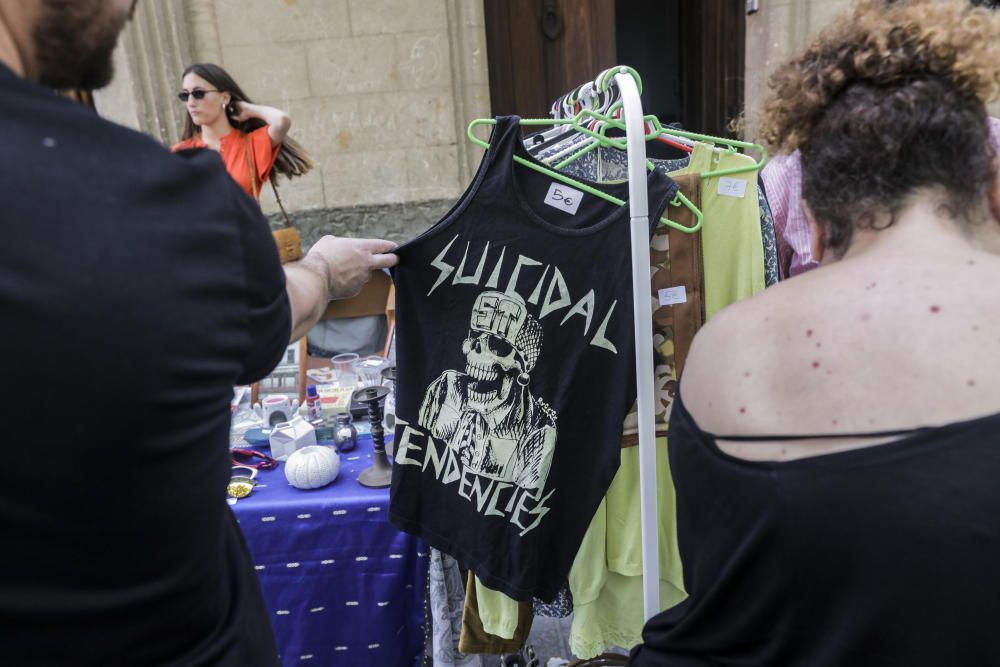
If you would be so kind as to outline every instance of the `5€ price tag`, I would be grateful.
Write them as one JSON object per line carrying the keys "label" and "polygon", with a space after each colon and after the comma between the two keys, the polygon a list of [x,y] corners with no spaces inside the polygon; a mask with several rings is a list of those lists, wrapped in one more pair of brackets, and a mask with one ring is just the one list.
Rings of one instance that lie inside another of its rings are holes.
{"label": "5\u20ac price tag", "polygon": [[744,198],[747,185],[747,181],[739,179],[726,177],[721,177],[718,183],[718,195],[740,198]]}
{"label": "5\u20ac price tag", "polygon": [[575,215],[582,199],[584,193],[561,183],[552,183],[544,200],[545,203],[571,215]]}

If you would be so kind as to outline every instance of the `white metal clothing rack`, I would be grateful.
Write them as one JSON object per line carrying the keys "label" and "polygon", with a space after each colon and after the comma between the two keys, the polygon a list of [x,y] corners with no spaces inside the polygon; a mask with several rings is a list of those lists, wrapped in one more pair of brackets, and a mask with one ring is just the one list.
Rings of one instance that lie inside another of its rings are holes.
{"label": "white metal clothing rack", "polygon": [[653,367],[652,316],[649,300],[650,281],[649,252],[649,225],[646,165],[645,127],[641,102],[636,81],[626,68],[622,67],[613,77],[620,91],[626,128],[629,192],[633,303],[637,390],[640,480],[641,538],[642,542],[644,618],[648,620],[660,611],[659,587],[658,521],[657,486]]}
{"label": "white metal clothing rack", "polygon": [[646,621],[659,612],[659,576],[657,487],[653,370],[652,314],[649,302],[650,287],[648,198],[646,170],[646,129],[640,97],[638,76],[631,68],[619,66],[601,72],[594,81],[578,88],[573,93],[575,100],[569,100],[565,96],[552,105],[552,115],[561,118],[577,111],[574,101],[589,106],[595,94],[608,94],[612,84],[618,88],[625,123],[628,172],[634,327],[636,362],[640,478],[640,500],[643,572],[644,617]]}
{"label": "white metal clothing rack", "polygon": [[[592,83],[584,84],[552,104],[551,114],[557,118],[570,117],[579,110],[579,102],[585,107],[591,107],[595,95],[611,95],[611,86],[617,87],[625,124],[629,195],[633,306],[636,363],[640,482],[641,537],[642,541],[644,618],[647,620],[659,612],[659,582],[657,481],[653,399],[654,395],[653,373],[652,315],[649,303],[650,276],[649,259],[649,223],[646,166],[646,128],[641,103],[638,76],[631,68],[620,66],[602,71]],[[607,104],[601,102],[601,110],[606,111]],[[571,145],[569,152],[577,149]]]}

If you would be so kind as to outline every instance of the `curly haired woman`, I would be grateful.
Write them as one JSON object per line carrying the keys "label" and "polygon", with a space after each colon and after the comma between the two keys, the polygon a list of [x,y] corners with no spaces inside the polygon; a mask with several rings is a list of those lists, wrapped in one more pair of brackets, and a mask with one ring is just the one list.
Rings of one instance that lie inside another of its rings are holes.
{"label": "curly haired woman", "polygon": [[252,103],[232,77],[220,66],[208,63],[197,63],[187,67],[183,73],[182,88],[178,96],[188,112],[182,133],[182,140],[171,148],[175,151],[191,148],[210,148],[219,152],[229,173],[248,195],[258,199],[262,183],[269,179],[274,183],[277,173],[290,177],[304,175],[314,164],[299,144],[287,136],[291,123],[288,114],[276,108]]}
{"label": "curly haired woman", "polygon": [[[802,174],[799,151],[789,154],[776,156],[768,162],[760,174],[773,215],[777,246],[779,270],[782,279],[794,276],[817,267],[819,262],[812,252],[809,224],[801,207],[801,182]],[[1000,153],[1000,118],[990,117],[990,140],[996,150]],[[1000,0],[970,0],[974,4],[1000,11]],[[887,5],[895,0],[886,0]]]}
{"label": "curly haired woman", "polygon": [[691,350],[670,421],[670,461],[676,489],[678,536],[689,599],[650,620],[629,663],[638,667],[731,665],[883,667],[887,666],[998,665],[1000,600],[1000,289],[1000,177],[984,105],[1000,93],[1000,14],[956,0],[893,3],[863,0],[852,15],[844,17],[773,75],[762,135],[773,149],[801,152],[804,198],[821,267],[725,310],[701,330]]}

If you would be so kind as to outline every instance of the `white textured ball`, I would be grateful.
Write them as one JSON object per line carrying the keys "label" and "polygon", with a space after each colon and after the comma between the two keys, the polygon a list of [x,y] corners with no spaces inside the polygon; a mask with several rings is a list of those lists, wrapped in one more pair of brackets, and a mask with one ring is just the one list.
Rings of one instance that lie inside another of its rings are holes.
{"label": "white textured ball", "polygon": [[289,483],[296,488],[305,489],[313,489],[322,487],[332,482],[338,476],[340,465],[340,458],[336,451],[330,447],[317,445],[304,447],[292,453],[284,464],[285,476]]}

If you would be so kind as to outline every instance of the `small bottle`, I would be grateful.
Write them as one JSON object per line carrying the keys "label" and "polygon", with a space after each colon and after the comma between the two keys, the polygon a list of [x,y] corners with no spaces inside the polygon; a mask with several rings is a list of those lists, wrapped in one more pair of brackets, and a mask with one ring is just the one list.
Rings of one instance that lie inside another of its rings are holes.
{"label": "small bottle", "polygon": [[357,445],[357,432],[356,428],[353,424],[353,419],[350,412],[343,412],[335,414],[334,440],[336,448],[340,452],[348,452],[353,450]]}
{"label": "small bottle", "polygon": [[306,392],[306,409],[308,421],[314,425],[322,425],[323,421],[323,415],[321,402],[315,385],[307,385]]}

